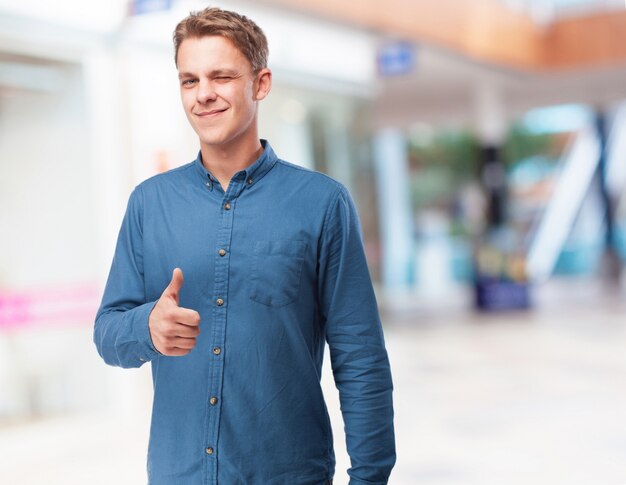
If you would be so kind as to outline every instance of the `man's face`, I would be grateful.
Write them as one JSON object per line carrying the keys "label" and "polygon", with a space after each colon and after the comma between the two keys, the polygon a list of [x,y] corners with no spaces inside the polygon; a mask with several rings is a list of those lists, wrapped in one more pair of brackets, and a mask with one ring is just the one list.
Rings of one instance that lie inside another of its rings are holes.
{"label": "man's face", "polygon": [[241,143],[258,143],[256,124],[257,102],[266,96],[271,86],[271,74],[269,69],[263,69],[255,75],[249,62],[230,40],[220,36],[206,36],[199,38],[190,38],[183,41],[179,47],[177,61],[182,102],[187,117],[200,139],[202,145],[214,148],[227,148],[236,146]]}

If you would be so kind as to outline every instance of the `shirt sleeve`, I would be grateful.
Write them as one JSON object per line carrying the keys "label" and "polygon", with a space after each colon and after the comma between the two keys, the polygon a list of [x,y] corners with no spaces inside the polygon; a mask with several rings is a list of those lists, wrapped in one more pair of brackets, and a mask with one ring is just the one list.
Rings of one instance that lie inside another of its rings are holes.
{"label": "shirt sleeve", "polygon": [[334,379],[339,392],[340,402],[345,427],[347,450],[351,460],[351,467],[348,471],[351,485],[382,485],[387,483],[396,458],[393,422],[392,383],[390,368],[374,293],[366,261],[358,217],[353,201],[343,187],[327,213],[319,250],[319,289],[321,310],[326,322],[326,338],[329,345]]}
{"label": "shirt sleeve", "polygon": [[138,367],[162,354],[155,349],[151,339],[148,324],[149,315],[156,302],[146,302],[143,263],[143,244],[142,221],[143,197],[139,186],[131,195],[118,237],[115,253],[106,285],[101,305],[96,315],[94,330],[94,342],[100,355],[107,364],[127,368]]}

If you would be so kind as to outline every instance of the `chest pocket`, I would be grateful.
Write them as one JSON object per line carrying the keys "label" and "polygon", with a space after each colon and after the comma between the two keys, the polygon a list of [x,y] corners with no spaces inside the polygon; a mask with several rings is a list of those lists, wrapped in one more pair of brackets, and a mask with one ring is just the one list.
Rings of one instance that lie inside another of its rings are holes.
{"label": "chest pocket", "polygon": [[250,282],[250,299],[262,304],[275,307],[283,306],[293,302],[298,295],[303,264],[307,245],[305,241],[289,240],[281,241],[258,241],[254,243],[252,269]]}

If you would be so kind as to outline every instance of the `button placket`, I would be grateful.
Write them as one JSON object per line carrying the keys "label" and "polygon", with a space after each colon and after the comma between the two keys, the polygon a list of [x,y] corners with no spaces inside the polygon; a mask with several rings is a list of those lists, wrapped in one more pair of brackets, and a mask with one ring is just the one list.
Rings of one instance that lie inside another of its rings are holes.
{"label": "button placket", "polygon": [[[229,273],[230,258],[228,249],[231,245],[234,215],[237,198],[245,185],[246,179],[232,179],[222,201],[216,240],[214,280],[213,309],[213,320],[211,340],[212,344],[209,365],[208,398],[206,402],[208,417],[205,433],[205,443],[209,444],[206,455],[207,459],[205,464],[209,483],[217,483],[217,446],[219,442],[218,434],[221,411],[221,396],[225,362],[224,349],[228,307]],[[209,449],[213,450],[210,454]]]}

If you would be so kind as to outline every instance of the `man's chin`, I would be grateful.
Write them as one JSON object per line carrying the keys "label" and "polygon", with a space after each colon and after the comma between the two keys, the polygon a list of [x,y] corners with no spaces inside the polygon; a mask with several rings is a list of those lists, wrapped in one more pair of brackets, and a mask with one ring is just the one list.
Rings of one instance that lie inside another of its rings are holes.
{"label": "man's chin", "polygon": [[214,147],[218,147],[226,143],[226,137],[216,134],[207,135],[206,133],[199,133],[199,138],[202,145]]}
{"label": "man's chin", "polygon": [[213,146],[214,145],[219,145],[223,143],[223,141],[221,138],[211,137],[200,137],[201,144]]}

